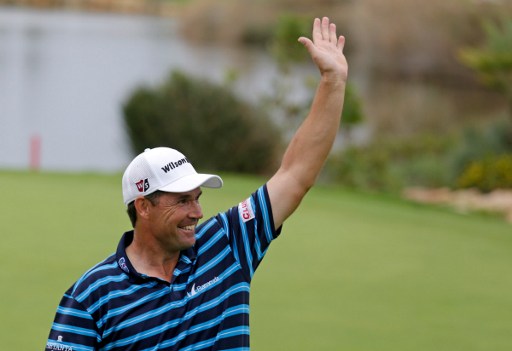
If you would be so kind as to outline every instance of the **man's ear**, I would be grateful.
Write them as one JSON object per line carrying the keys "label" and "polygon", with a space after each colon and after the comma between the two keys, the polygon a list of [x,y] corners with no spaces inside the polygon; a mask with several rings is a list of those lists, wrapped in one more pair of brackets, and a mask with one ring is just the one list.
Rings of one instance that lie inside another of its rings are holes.
{"label": "man's ear", "polygon": [[151,205],[150,201],[143,197],[139,197],[135,199],[134,204],[137,214],[138,218],[142,218],[147,219],[149,215],[149,212]]}

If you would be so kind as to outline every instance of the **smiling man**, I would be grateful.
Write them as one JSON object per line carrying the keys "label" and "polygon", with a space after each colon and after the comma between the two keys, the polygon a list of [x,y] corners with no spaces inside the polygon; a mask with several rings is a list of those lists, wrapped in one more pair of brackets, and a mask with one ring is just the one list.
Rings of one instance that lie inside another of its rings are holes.
{"label": "smiling man", "polygon": [[282,224],[295,210],[314,183],[333,144],[339,126],[347,77],[347,63],[343,54],[344,38],[336,35],[336,27],[325,18],[314,20],[312,40],[302,37],[298,40],[305,46],[320,71],[320,81],[309,113],[288,146],[279,169],[266,183],[238,205],[197,225],[203,216],[200,205],[201,187],[220,188],[223,180],[215,175],[197,173],[187,158],[176,150],[165,147],[148,149],[139,155],[128,165],[122,180],[123,198],[134,229],[123,234],[115,253],[88,271],[63,295],[45,350],[249,350],[249,294],[252,277],[272,241],[280,234]]}

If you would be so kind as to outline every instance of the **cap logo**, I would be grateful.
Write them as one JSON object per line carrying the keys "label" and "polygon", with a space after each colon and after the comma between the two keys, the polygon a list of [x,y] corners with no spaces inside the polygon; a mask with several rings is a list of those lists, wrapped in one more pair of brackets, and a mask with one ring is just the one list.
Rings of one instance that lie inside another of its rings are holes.
{"label": "cap logo", "polygon": [[160,168],[166,173],[184,164],[189,163],[187,159],[185,158],[183,158],[175,162],[172,161]]}
{"label": "cap logo", "polygon": [[139,192],[144,192],[148,190],[150,186],[149,183],[148,178],[144,179],[142,179],[139,181],[135,183]]}

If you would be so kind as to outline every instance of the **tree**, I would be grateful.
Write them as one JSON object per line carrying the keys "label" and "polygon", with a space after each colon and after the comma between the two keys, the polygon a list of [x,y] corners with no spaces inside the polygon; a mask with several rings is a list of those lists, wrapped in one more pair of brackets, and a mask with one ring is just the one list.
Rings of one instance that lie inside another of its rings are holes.
{"label": "tree", "polygon": [[483,28],[485,36],[485,41],[482,47],[465,48],[461,50],[459,55],[461,62],[475,71],[483,84],[503,94],[507,101],[509,117],[512,119],[512,19],[503,17],[497,21],[492,21],[488,20],[483,22]]}
{"label": "tree", "polygon": [[277,155],[280,145],[280,133],[265,113],[256,107],[241,100],[227,87],[214,84],[205,80],[191,77],[181,72],[174,71],[160,87],[141,87],[134,92],[123,106],[124,118],[134,153],[142,152],[145,148],[166,145],[180,150],[194,163],[204,169],[251,173],[264,173],[273,169],[277,162]]}

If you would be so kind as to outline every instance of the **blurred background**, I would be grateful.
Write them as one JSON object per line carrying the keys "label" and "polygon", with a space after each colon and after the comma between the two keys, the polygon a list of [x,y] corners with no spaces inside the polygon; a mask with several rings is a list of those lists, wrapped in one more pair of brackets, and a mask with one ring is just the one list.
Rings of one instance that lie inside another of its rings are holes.
{"label": "blurred background", "polygon": [[[1,0],[0,15],[0,169],[119,172],[133,156],[145,147],[165,143],[181,149],[206,168],[239,172],[263,173],[273,170],[285,142],[307,112],[317,74],[296,37],[309,34],[312,17],[326,15],[338,24],[338,31],[347,37],[346,53],[350,64],[349,86],[343,121],[335,150],[324,171],[322,180],[373,191],[398,192],[411,187],[460,189],[471,188],[485,192],[512,187],[512,4],[503,0],[405,1],[349,0],[296,1],[192,0],[88,0]],[[212,134],[224,133],[225,144],[214,144],[217,155],[204,160],[204,146],[211,146]],[[451,192],[427,193],[417,190],[408,196],[444,202]],[[239,149],[240,153],[228,164],[223,154]],[[253,160],[252,165],[241,161],[249,151]],[[239,128],[224,128],[235,121],[244,125]],[[250,144],[247,148],[233,147]]]}

